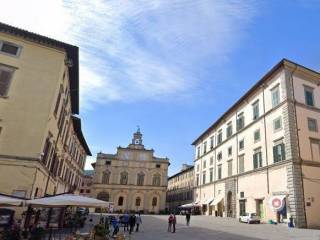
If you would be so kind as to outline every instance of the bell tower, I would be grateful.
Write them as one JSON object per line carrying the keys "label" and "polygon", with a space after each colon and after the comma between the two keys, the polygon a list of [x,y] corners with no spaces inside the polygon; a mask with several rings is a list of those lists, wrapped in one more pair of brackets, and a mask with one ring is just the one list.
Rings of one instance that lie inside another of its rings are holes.
{"label": "bell tower", "polygon": [[132,142],[129,146],[129,147],[137,149],[144,149],[144,146],[142,142],[142,135],[140,131],[140,127],[138,125],[137,130],[133,135]]}

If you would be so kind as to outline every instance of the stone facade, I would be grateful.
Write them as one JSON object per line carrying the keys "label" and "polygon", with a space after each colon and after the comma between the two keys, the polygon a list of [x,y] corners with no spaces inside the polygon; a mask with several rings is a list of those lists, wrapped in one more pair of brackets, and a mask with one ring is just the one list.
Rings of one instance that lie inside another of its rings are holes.
{"label": "stone facade", "polygon": [[[320,211],[320,192],[319,184],[320,166],[320,139],[319,135],[320,113],[320,73],[285,59],[280,62],[221,117],[194,141],[195,151],[195,201],[204,209],[203,214],[209,215],[214,214],[233,217],[239,217],[240,212],[253,212],[260,216],[262,221],[272,220],[279,222],[287,222],[291,216],[296,227],[320,228],[320,220],[315,213]],[[210,180],[206,177],[213,168],[215,178]],[[274,200],[280,204],[280,208],[275,208]]]}
{"label": "stone facade", "polygon": [[79,70],[78,47],[61,42],[17,28],[0,23],[0,45],[6,44],[8,48],[0,50],[0,74],[1,78],[0,103],[0,193],[29,198],[35,198],[60,193],[72,191],[78,192],[82,179],[86,157],[91,154],[81,130],[81,119],[77,116],[79,112]]}
{"label": "stone facade", "polygon": [[166,193],[167,185],[167,177],[169,162],[169,158],[162,158],[154,157],[154,149],[147,150],[142,143],[142,135],[139,129],[134,135],[131,143],[127,148],[118,147],[116,154],[110,154],[98,153],[96,163],[93,164],[94,170],[92,192],[92,196],[102,200],[109,201],[114,203],[114,211],[120,212],[129,211],[136,211],[148,213],[158,213],[165,210]]}

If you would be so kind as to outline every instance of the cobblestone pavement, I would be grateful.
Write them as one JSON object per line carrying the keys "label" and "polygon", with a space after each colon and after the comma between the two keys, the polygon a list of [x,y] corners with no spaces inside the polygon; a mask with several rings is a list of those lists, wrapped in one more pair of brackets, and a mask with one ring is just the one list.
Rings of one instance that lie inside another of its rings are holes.
{"label": "cobblestone pavement", "polygon": [[141,239],[146,240],[163,240],[167,239],[182,240],[208,239],[213,240],[252,240],[261,239],[284,240],[320,240],[320,230],[300,229],[290,229],[285,225],[255,224],[238,223],[237,219],[225,218],[217,218],[209,216],[191,216],[191,223],[189,227],[186,226],[184,216],[177,216],[177,228],[176,233],[167,233],[167,216],[161,216],[157,215],[151,216],[142,216],[143,225],[142,226],[141,232],[133,233],[130,237],[127,235],[126,239],[139,240]]}

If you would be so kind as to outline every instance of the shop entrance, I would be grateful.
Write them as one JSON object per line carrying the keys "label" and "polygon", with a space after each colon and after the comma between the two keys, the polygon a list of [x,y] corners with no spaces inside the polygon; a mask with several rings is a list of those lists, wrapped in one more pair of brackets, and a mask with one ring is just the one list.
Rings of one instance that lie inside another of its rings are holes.
{"label": "shop entrance", "polygon": [[227,195],[227,217],[233,217],[233,213],[232,202],[232,193],[230,190]]}
{"label": "shop entrance", "polygon": [[264,219],[265,215],[264,215],[263,200],[264,199],[257,199],[256,202],[256,214],[261,218],[259,219]]}

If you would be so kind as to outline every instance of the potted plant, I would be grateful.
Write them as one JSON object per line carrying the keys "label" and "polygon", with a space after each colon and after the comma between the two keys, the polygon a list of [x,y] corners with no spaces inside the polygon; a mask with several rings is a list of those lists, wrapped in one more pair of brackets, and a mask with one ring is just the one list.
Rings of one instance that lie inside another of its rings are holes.
{"label": "potted plant", "polygon": [[110,233],[108,231],[103,224],[98,224],[94,226],[94,239],[97,240],[104,240],[108,239],[107,235]]}

